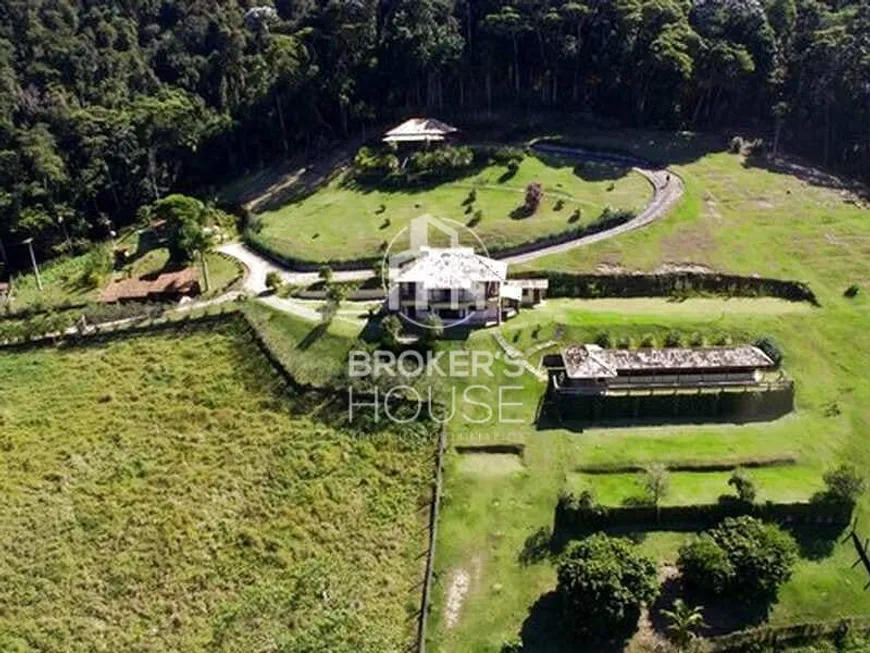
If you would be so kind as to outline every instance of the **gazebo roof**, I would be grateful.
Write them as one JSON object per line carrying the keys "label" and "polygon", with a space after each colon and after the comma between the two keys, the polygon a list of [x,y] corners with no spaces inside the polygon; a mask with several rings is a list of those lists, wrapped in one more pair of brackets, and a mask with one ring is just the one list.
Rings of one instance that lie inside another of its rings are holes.
{"label": "gazebo roof", "polygon": [[458,129],[437,119],[427,118],[411,118],[390,130],[384,135],[383,142],[422,142],[443,141],[446,137],[459,131]]}

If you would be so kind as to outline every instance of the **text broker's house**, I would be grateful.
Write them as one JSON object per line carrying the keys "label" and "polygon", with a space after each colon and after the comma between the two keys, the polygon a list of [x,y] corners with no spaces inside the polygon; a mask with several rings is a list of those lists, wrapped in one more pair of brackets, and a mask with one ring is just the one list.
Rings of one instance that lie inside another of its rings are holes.
{"label": "text broker's house", "polygon": [[389,308],[415,321],[423,321],[433,314],[446,323],[461,322],[478,325],[498,324],[517,312],[520,306],[532,306],[541,302],[548,284],[546,279],[521,280],[507,279],[507,263],[477,254],[469,247],[434,248],[421,246],[418,255],[391,273]]}

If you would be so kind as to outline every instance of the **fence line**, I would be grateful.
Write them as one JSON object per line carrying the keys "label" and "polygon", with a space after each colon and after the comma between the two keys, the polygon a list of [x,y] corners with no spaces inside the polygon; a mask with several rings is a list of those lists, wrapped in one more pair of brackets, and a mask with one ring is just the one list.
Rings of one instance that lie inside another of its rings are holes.
{"label": "fence line", "polygon": [[443,457],[446,446],[446,428],[442,426],[439,433],[436,455],[435,483],[433,500],[430,505],[429,539],[422,599],[419,617],[416,649],[417,653],[425,653],[426,647],[426,631],[431,599],[431,589],[433,576],[437,534],[437,525],[439,517],[443,478]]}

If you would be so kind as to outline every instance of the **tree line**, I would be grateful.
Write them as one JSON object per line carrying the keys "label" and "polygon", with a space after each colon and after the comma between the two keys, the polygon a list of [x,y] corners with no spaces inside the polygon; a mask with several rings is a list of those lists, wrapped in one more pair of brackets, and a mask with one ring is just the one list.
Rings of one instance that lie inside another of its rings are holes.
{"label": "tree line", "polygon": [[273,0],[10,0],[0,5],[0,242],[0,258],[20,256],[13,244],[33,236],[42,254],[75,251],[135,218],[138,209],[171,191],[195,188],[306,147],[315,147],[412,110],[436,113],[543,107],[608,115],[632,125],[700,129],[746,126],[762,129],[822,163],[861,177],[870,175],[870,147],[865,126],[870,118],[870,9],[869,0]]}

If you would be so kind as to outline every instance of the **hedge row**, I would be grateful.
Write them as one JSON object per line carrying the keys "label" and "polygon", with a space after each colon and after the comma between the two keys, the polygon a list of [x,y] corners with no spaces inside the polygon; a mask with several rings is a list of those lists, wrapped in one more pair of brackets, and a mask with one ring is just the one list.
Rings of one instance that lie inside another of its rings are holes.
{"label": "hedge row", "polygon": [[870,617],[854,617],[837,620],[810,622],[779,626],[765,626],[747,629],[708,639],[711,650],[717,653],[736,653],[750,650],[755,646],[781,647],[786,646],[806,646],[832,639],[851,633],[870,635]]}
{"label": "hedge row", "polygon": [[716,273],[681,272],[654,274],[588,274],[544,271],[540,272],[526,272],[521,275],[526,278],[545,278],[549,280],[548,294],[552,297],[572,297],[583,298],[673,296],[704,294],[744,297],[771,296],[793,301],[806,301],[818,307],[819,303],[814,293],[806,283],[797,281]]}
{"label": "hedge row", "polygon": [[521,456],[524,454],[525,445],[518,443],[516,444],[491,444],[469,445],[456,445],[454,448],[457,453],[462,454],[511,454]]}
{"label": "hedge row", "polygon": [[589,422],[629,419],[638,419],[654,421],[669,421],[701,417],[742,422],[769,420],[785,415],[794,409],[794,386],[790,383],[768,389],[754,389],[737,392],[733,391],[658,394],[644,394],[620,395],[557,395],[553,398],[552,405],[556,412],[548,415],[558,419]]}
{"label": "hedge row", "polygon": [[572,494],[564,494],[559,497],[554,516],[554,533],[563,536],[612,528],[657,529],[670,530],[700,530],[715,526],[726,518],[748,515],[767,521],[788,525],[830,525],[845,526],[850,522],[852,506],[824,501],[785,503],[751,503],[734,500],[722,501],[718,503],[675,506],[636,505],[611,507],[585,504]]}
{"label": "hedge row", "polygon": [[[698,461],[688,460],[663,464],[667,470],[673,472],[724,472],[740,468],[749,469],[797,465],[797,457],[790,455],[755,458],[740,458],[717,461]],[[580,465],[575,468],[576,472],[593,475],[621,474],[640,473],[646,471],[646,467],[638,464],[601,464],[597,465]]]}

